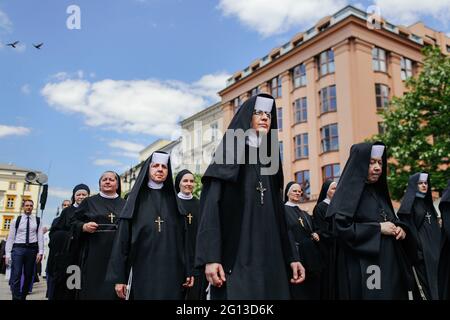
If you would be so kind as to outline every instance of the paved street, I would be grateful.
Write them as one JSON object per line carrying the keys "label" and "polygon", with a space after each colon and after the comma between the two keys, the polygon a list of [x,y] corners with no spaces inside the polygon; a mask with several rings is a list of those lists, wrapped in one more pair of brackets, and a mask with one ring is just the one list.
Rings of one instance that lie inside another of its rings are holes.
{"label": "paved street", "polygon": [[[27,297],[27,300],[46,300],[45,296],[46,290],[46,283],[44,278],[40,276],[40,282],[34,284],[33,291],[34,292],[30,293]],[[0,274],[0,300],[10,300],[12,299],[10,290],[7,279],[6,281],[5,279],[5,275],[4,274]]]}

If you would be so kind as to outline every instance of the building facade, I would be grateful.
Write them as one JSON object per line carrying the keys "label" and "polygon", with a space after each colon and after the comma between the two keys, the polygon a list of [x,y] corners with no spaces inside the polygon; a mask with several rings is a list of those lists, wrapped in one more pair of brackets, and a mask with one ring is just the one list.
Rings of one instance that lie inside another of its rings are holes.
{"label": "building facade", "polygon": [[25,175],[29,172],[34,172],[39,173],[38,171],[30,169],[21,168],[11,164],[0,164],[0,239],[5,239],[9,232],[13,219],[22,213],[22,204],[24,200],[30,199],[34,201],[34,208],[33,213],[36,214],[38,209],[39,186],[30,184],[25,181]]}
{"label": "building facade", "polygon": [[180,122],[182,130],[181,148],[182,156],[182,161],[181,165],[182,169],[187,169],[194,173],[203,174],[210,163],[213,154],[221,138],[224,131],[223,110],[220,102],[213,105],[203,110]]}
{"label": "building facade", "polygon": [[309,202],[305,203],[305,208],[311,210],[325,179],[338,179],[348,157],[351,145],[369,138],[383,130],[382,118],[377,112],[387,107],[392,96],[402,96],[406,90],[405,80],[420,72],[422,57],[421,50],[426,44],[439,46],[443,54],[450,54],[450,39],[443,33],[428,28],[419,22],[409,27],[396,26],[380,18],[373,24],[366,13],[349,5],[331,16],[324,17],[312,28],[296,35],[287,43],[273,50],[263,58],[256,60],[244,70],[235,73],[227,82],[227,87],[220,92],[225,128],[229,123],[236,111],[246,99],[260,92],[269,93],[276,99],[279,133],[285,181],[295,180],[303,184],[309,196]]}

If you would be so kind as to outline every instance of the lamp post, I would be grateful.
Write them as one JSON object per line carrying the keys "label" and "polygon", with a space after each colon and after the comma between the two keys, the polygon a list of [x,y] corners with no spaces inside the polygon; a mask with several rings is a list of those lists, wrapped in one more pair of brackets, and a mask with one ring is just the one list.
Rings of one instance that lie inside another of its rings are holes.
{"label": "lamp post", "polygon": [[[43,211],[44,211],[47,198],[48,186],[47,181],[48,183],[48,177],[45,173],[28,172],[25,177],[25,180],[28,184],[33,185],[37,185],[39,186],[38,195],[38,203],[40,204],[41,212],[41,220],[43,220]],[[38,215],[39,208],[38,204],[36,210],[36,215]],[[43,191],[41,195],[41,190],[43,187]]]}

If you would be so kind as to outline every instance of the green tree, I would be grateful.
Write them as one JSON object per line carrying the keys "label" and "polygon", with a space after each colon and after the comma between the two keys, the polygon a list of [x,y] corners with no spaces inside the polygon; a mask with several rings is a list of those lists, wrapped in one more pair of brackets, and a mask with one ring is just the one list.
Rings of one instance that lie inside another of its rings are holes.
{"label": "green tree", "polygon": [[198,174],[194,174],[195,183],[195,187],[193,191],[193,195],[195,198],[200,199],[201,192],[202,188],[202,183],[201,181],[202,175]]}
{"label": "green tree", "polygon": [[422,72],[416,77],[410,78],[406,83],[408,90],[403,97],[394,97],[391,102],[391,107],[381,112],[384,119],[385,133],[376,136],[371,140],[382,140],[389,148],[390,157],[388,179],[393,199],[399,200],[403,196],[409,176],[415,172],[424,171],[431,173],[433,190],[441,191],[446,187],[449,176],[447,169],[449,164],[450,148],[450,58],[441,54],[440,49],[433,47],[424,47],[423,52],[424,58]]}

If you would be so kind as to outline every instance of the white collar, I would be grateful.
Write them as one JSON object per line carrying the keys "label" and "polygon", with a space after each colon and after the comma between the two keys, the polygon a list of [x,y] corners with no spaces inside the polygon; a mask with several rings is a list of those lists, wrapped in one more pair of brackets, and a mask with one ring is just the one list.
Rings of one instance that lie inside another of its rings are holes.
{"label": "white collar", "polygon": [[112,196],[107,195],[100,191],[99,193],[101,197],[108,199],[114,199],[120,196],[117,194],[117,193]]}
{"label": "white collar", "polygon": [[328,204],[329,206],[330,203],[330,199],[326,198],[322,201]]}
{"label": "white collar", "polygon": [[147,185],[149,188],[159,190],[157,189],[162,189],[163,185],[164,187],[164,182],[160,183],[157,183],[150,179]]}
{"label": "white collar", "polygon": [[299,204],[291,202],[292,201],[288,201],[284,204],[291,207],[299,207]]}
{"label": "white collar", "polygon": [[180,199],[185,200],[189,200],[193,199],[193,195],[192,194],[188,195],[183,194],[185,193],[179,192],[177,195]]}
{"label": "white collar", "polygon": [[256,148],[258,148],[260,145],[262,141],[262,137],[257,134],[255,130],[252,130],[246,142],[249,146]]}
{"label": "white collar", "polygon": [[78,208],[79,205],[75,202],[73,205],[75,208]]}

